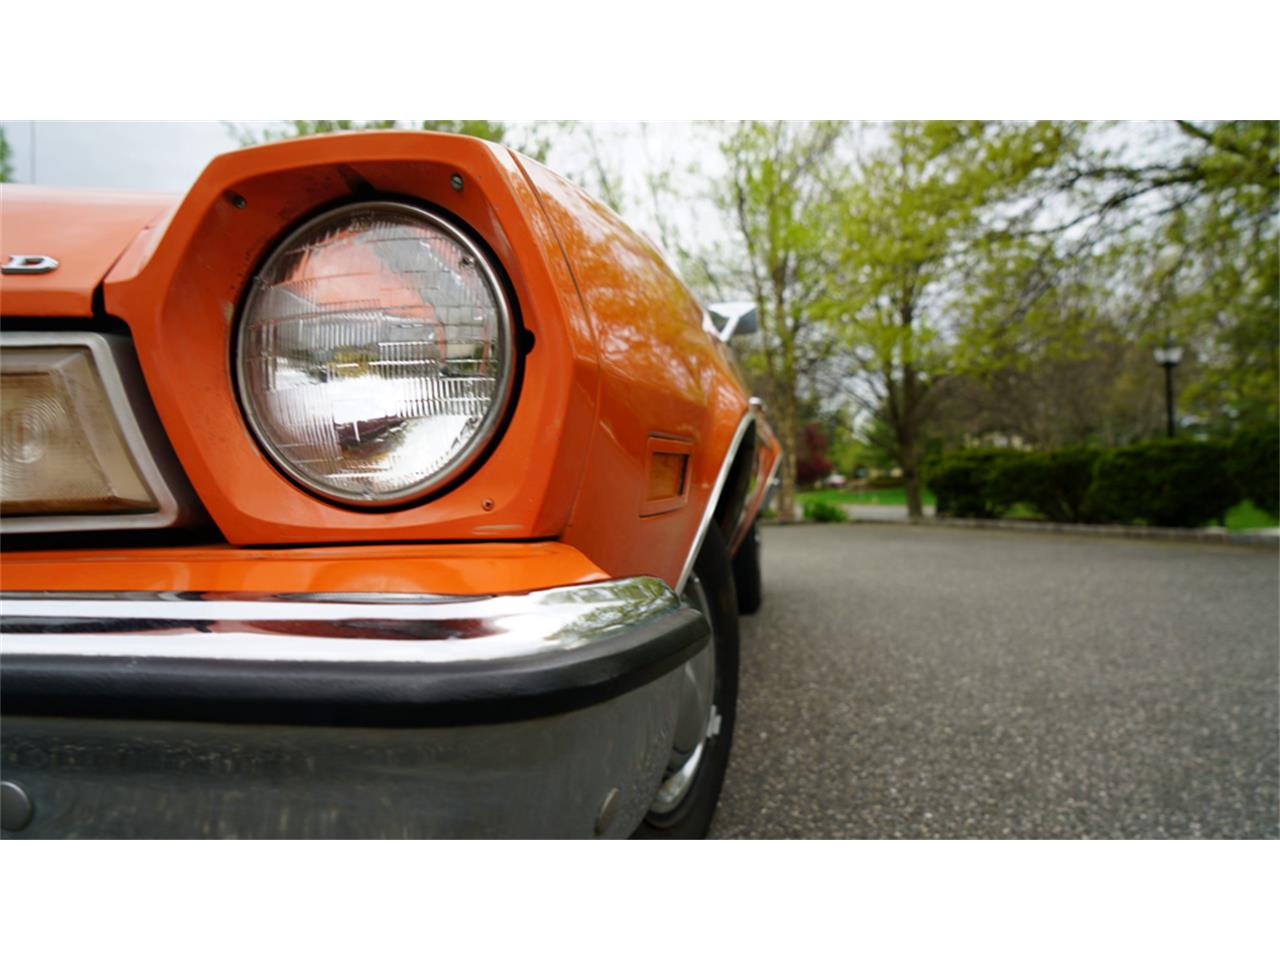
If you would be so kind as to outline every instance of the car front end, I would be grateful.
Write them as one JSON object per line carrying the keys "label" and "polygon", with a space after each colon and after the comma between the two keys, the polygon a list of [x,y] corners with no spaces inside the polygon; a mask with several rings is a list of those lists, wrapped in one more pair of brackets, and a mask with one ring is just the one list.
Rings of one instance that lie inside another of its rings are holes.
{"label": "car front end", "polygon": [[719,730],[716,620],[697,571],[707,550],[743,542],[760,507],[778,448],[693,299],[652,249],[593,201],[536,164],[488,142],[445,135],[390,133],[320,137],[219,156],[182,199],[4,188],[3,317],[3,553],[0,557],[0,692],[3,708],[3,828],[5,837],[336,837],[629,836],[691,780]]}

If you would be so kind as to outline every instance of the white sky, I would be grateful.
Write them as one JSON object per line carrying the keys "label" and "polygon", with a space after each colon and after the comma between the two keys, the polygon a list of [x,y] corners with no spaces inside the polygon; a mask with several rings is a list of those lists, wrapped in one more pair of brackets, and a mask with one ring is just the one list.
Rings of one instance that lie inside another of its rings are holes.
{"label": "white sky", "polygon": [[[70,187],[94,187],[178,193],[186,192],[212,157],[240,147],[235,134],[222,122],[56,121],[0,121],[12,150],[13,179],[17,182]],[[681,121],[657,122],[594,122],[554,138],[548,166],[582,181],[591,162],[585,127],[589,125],[601,155],[612,172],[622,177],[628,202],[621,212],[633,226],[658,240],[645,187],[645,172],[651,169],[670,170],[678,183],[694,195],[707,174],[723,168],[712,132],[702,125]],[[669,219],[689,241],[719,241],[726,237],[714,206],[696,198],[678,211],[668,211]]]}
{"label": "white sky", "polygon": [[196,122],[1,122],[12,151],[13,180],[55,186],[98,187],[184,193],[213,156],[237,148],[237,142],[221,123]]}
{"label": "white sky", "polygon": [[[212,157],[240,146],[226,124],[215,122],[1,121],[12,150],[13,180],[52,186],[97,187],[167,192],[185,192]],[[600,150],[612,169],[624,177],[629,195],[641,194],[645,168],[706,168],[720,163],[711,133],[691,122],[596,122],[590,124]],[[589,157],[584,137],[571,133],[556,139],[548,163],[556,170],[585,170]]]}

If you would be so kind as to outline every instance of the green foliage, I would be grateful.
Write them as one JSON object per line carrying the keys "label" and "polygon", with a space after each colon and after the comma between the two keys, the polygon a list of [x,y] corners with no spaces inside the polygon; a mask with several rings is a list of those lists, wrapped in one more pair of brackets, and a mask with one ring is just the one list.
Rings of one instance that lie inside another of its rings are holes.
{"label": "green foliage", "polygon": [[1140,125],[1144,136],[1113,137],[1110,124],[895,123],[884,147],[869,151],[848,191],[847,224],[841,241],[844,300],[831,306],[860,376],[860,405],[879,423],[862,431],[905,469],[933,439],[1015,438],[1038,447],[1130,443],[1157,432],[1163,415],[1162,379],[1150,349],[1170,334],[1187,350],[1174,382],[1178,412],[1210,427],[1274,421],[1280,401],[1280,262],[1277,252],[1280,126],[1267,120]]}
{"label": "green foliage", "polygon": [[1280,514],[1280,426],[1272,423],[1243,429],[1237,433],[1230,443],[1228,458],[1228,468],[1241,496],[1251,501],[1257,507],[1273,515]]}
{"label": "green foliage", "polygon": [[10,159],[12,152],[3,128],[4,127],[0,127],[0,183],[6,182],[10,182],[13,174],[13,170]]}
{"label": "green foliage", "polygon": [[1255,506],[1251,500],[1246,499],[1235,505],[1226,514],[1226,526],[1229,531],[1245,531],[1280,527],[1280,516]]}
{"label": "green foliage", "polygon": [[902,468],[913,515],[919,512],[917,468],[928,441],[926,428],[938,411],[940,385],[969,370],[986,370],[1003,360],[989,349],[981,326],[967,320],[980,315],[996,326],[1009,323],[1010,305],[1021,300],[1006,282],[983,309],[978,291],[959,281],[998,249],[1015,262],[1019,278],[1039,252],[1023,246],[1010,256],[1007,238],[1027,227],[1037,212],[1036,198],[1047,190],[1059,160],[1076,147],[1080,125],[1055,123],[903,122],[891,125],[887,144],[867,155],[845,193],[841,223],[841,292],[828,307],[851,352],[867,397],[865,404],[884,425],[873,434]]}
{"label": "green foliage", "polygon": [[[828,503],[881,506],[906,506],[906,495],[900,479],[882,478],[878,487],[875,481],[866,489],[853,490],[845,489],[829,489],[800,492],[797,498],[802,504],[814,500],[820,500]],[[924,499],[926,504],[933,505],[934,499],[931,494],[926,493]]]}
{"label": "green foliage", "polygon": [[267,126],[260,129],[242,125],[229,125],[243,146],[306,136],[372,130],[401,129],[417,129],[471,136],[510,146],[540,160],[544,159],[550,143],[546,136],[532,129],[522,136],[505,122],[488,120],[426,120],[415,126],[405,126],[395,120],[294,120]]}
{"label": "green foliage", "polygon": [[804,518],[811,521],[821,523],[842,523],[847,521],[848,517],[844,510],[836,504],[819,499],[809,499],[804,502],[803,513]]}
{"label": "green foliage", "polygon": [[1089,493],[1090,510],[1103,521],[1123,522],[1142,521],[1156,526],[1195,527],[1223,517],[1228,509],[1241,498],[1226,464],[1227,447],[1222,442],[1164,438],[1102,453],[1095,467],[1093,484]]}
{"label": "green foliage", "polygon": [[1275,432],[1269,438],[1258,432],[1240,436],[1232,446],[1221,442],[1186,439],[1148,441],[1112,450],[1069,448],[1057,451],[970,449],[950,452],[930,461],[927,482],[936,495],[939,515],[985,518],[1006,516],[1025,503],[1039,516],[1055,522],[1142,522],[1157,526],[1194,527],[1219,519],[1242,498],[1243,483],[1238,486],[1232,475],[1252,476],[1257,493],[1245,489],[1247,496],[1275,496],[1277,476]]}
{"label": "green foliage", "polygon": [[1099,210],[1119,212],[1130,220],[1119,246],[1131,252],[1124,281],[1134,287],[1132,310],[1138,334],[1148,346],[1171,333],[1188,348],[1188,356],[1180,370],[1180,408],[1206,422],[1257,423],[1275,420],[1280,411],[1280,259],[1277,253],[1280,200],[1280,125],[1272,121],[1175,122],[1162,157],[1114,157],[1104,151],[1092,160],[1082,177],[1108,185],[1099,200]]}
{"label": "green foliage", "polygon": [[1056,451],[1011,452],[997,461],[991,468],[989,498],[1002,514],[1020,503],[1028,504],[1040,515],[1054,522],[1089,522],[1092,518],[1089,502],[1094,470],[1100,451],[1086,448],[1070,448]]}
{"label": "green foliage", "polygon": [[[926,484],[936,497],[938,515],[959,517],[992,518],[1000,516],[1011,504],[997,498],[996,477],[1021,455],[1016,451],[989,449],[966,449],[931,458],[925,468]],[[1007,492],[1007,486],[1000,491]]]}
{"label": "green foliage", "polygon": [[293,120],[265,126],[259,130],[247,125],[229,125],[242,146],[246,146],[308,136],[369,130],[389,129],[397,127],[396,121],[386,120],[363,121],[343,120]]}
{"label": "green foliage", "polygon": [[828,298],[834,250],[831,227],[840,208],[833,183],[840,166],[837,148],[847,126],[841,123],[745,122],[734,125],[720,145],[730,176],[715,187],[715,198],[731,223],[743,249],[741,286],[757,304],[759,351],[747,368],[757,371],[783,451],[779,508],[785,515],[792,507],[796,478],[801,378],[835,347],[821,325],[822,306]]}
{"label": "green foliage", "polygon": [[498,143],[504,143],[510,134],[509,126],[501,121],[479,120],[428,120],[421,123],[422,130],[450,133],[475,137]]}

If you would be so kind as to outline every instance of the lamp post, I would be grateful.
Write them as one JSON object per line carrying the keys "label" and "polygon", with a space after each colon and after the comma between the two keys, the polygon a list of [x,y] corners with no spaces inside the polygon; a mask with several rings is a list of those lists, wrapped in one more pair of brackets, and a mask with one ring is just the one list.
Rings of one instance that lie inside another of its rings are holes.
{"label": "lamp post", "polygon": [[1153,351],[1156,363],[1164,368],[1165,372],[1167,428],[1167,436],[1172,439],[1175,434],[1175,416],[1173,382],[1173,370],[1181,361],[1183,354],[1183,349],[1175,344],[1170,337],[1166,337],[1165,345],[1158,347]]}

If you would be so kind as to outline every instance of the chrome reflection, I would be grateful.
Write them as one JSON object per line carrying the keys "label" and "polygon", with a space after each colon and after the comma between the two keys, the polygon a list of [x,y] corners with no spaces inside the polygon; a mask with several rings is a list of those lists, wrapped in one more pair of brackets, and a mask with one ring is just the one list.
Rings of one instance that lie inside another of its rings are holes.
{"label": "chrome reflection", "polygon": [[378,201],[344,206],[307,222],[277,247],[254,280],[238,331],[236,357],[239,397],[254,434],[281,470],[312,491],[348,504],[398,504],[430,492],[473,462],[489,441],[510,400],[514,373],[512,312],[492,264],[461,230],[437,215],[402,203]]}
{"label": "chrome reflection", "polygon": [[743,438],[753,422],[753,410],[748,410],[742,417],[728,446],[722,461],[715,483],[707,500],[697,533],[686,556],[682,571],[675,588],[682,592],[687,584],[708,529],[711,523],[723,489]]}
{"label": "chrome reflection", "polygon": [[657,814],[669,813],[677,807],[688,791],[700,765],[705,744],[700,742],[688,759],[680,769],[666,778],[660,787],[650,807],[651,812]]}
{"label": "chrome reflection", "polygon": [[269,662],[400,662],[421,664],[489,661],[577,649],[682,607],[679,597],[661,579],[640,577],[509,595],[466,597],[340,594],[332,595],[253,595],[173,593],[0,593],[0,656],[19,656],[180,658]]}
{"label": "chrome reflection", "polygon": [[[666,773],[651,805],[650,812],[659,816],[669,814],[679,806],[689,791],[698,773],[707,741],[719,733],[719,714],[715,702],[715,639],[713,635],[707,645],[684,665],[681,701],[673,745]],[[708,614],[710,607],[706,591],[697,575],[692,574],[685,595],[693,607],[703,613],[711,624]]]}

